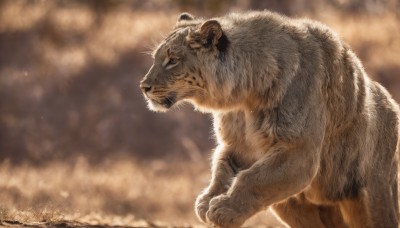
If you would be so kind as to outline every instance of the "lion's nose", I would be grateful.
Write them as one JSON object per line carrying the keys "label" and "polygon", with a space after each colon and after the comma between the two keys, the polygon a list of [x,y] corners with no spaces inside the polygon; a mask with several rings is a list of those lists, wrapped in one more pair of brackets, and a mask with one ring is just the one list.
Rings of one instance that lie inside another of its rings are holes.
{"label": "lion's nose", "polygon": [[145,82],[142,82],[140,85],[141,90],[146,93],[147,92],[151,91],[152,87],[151,85]]}

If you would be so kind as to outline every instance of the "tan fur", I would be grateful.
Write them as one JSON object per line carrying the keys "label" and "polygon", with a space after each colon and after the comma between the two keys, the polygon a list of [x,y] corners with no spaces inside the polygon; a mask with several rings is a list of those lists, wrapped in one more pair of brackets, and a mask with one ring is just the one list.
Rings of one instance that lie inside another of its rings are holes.
{"label": "tan fur", "polygon": [[210,184],[196,200],[196,213],[201,220],[220,227],[238,227],[254,214],[271,206],[280,219],[292,227],[397,227],[399,222],[397,182],[399,143],[399,108],[385,89],[366,75],[360,62],[350,48],[342,42],[334,32],[322,24],[308,20],[295,20],[266,11],[229,15],[209,20],[195,19],[188,14],[182,14],[170,36],[163,41],[154,53],[154,64],[140,84],[151,109],[164,112],[176,103],[188,101],[201,111],[210,112],[214,117],[214,127],[218,143],[212,162],[212,176]]}

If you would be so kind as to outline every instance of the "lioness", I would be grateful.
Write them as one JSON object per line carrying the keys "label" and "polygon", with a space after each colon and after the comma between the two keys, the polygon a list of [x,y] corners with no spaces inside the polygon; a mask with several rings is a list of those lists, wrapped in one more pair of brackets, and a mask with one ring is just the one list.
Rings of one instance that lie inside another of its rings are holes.
{"label": "lioness", "polygon": [[228,15],[208,20],[198,19],[186,13],[180,15],[172,33],[153,51],[154,63],[140,85],[151,110],[166,111],[178,102],[188,101],[200,110],[212,113],[218,144],[212,159],[212,177],[209,185],[196,200],[196,213],[203,222],[222,227],[238,227],[254,214],[271,206],[276,215],[289,226],[310,228],[321,227],[398,227],[399,219],[397,175],[398,171],[399,135],[399,108],[386,90],[367,76],[359,60],[347,45],[331,30],[324,25],[310,20],[291,19],[268,11]]}

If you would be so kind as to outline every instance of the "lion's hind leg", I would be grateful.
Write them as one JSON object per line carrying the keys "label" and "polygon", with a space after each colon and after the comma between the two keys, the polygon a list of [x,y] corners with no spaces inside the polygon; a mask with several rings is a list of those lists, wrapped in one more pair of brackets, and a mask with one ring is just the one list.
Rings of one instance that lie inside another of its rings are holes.
{"label": "lion's hind leg", "polygon": [[388,183],[388,181],[383,178],[375,178],[373,184],[367,187],[366,191],[361,196],[356,199],[344,201],[340,203],[343,216],[348,218],[350,227],[367,227],[380,228],[378,227],[387,228],[396,228],[399,226],[397,192],[397,179],[395,183]]}
{"label": "lion's hind leg", "polygon": [[291,197],[285,201],[274,205],[273,204],[272,208],[275,213],[282,221],[288,225],[293,228],[305,228],[312,227],[314,228],[345,227],[339,210],[338,208],[327,206],[319,206],[312,203],[305,199],[304,196],[301,195],[296,197]]}
{"label": "lion's hind leg", "polygon": [[393,197],[392,192],[394,187],[384,181],[380,182],[377,180],[373,185],[369,186],[364,190],[361,193],[358,197],[350,199],[346,199],[339,202],[340,208],[344,219],[349,227],[356,228],[380,228],[378,227],[387,228],[398,228],[398,221],[397,202],[393,202],[397,199],[397,192]]}
{"label": "lion's hind leg", "polygon": [[371,224],[369,212],[367,207],[365,198],[362,195],[365,195],[363,194],[359,196],[355,198],[350,199],[346,199],[339,202],[340,209],[344,219],[347,225],[352,228],[364,228],[371,227]]}

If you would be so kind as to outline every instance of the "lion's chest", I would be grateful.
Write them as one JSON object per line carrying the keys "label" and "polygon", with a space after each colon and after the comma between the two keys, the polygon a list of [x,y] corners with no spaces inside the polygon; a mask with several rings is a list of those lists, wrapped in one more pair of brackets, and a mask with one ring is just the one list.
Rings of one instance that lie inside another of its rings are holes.
{"label": "lion's chest", "polygon": [[219,144],[226,145],[231,148],[236,157],[246,164],[250,165],[261,158],[268,150],[273,141],[268,132],[260,128],[259,125],[260,120],[251,115],[238,111],[220,115],[215,118],[214,126]]}

